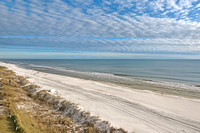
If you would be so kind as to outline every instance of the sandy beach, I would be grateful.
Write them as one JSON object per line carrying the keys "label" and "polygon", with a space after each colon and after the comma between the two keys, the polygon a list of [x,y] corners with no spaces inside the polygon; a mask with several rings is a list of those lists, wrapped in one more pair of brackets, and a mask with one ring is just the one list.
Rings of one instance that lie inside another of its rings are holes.
{"label": "sandy beach", "polygon": [[160,132],[164,133],[171,132],[181,132],[194,133],[200,132],[200,99],[192,99],[156,93],[155,92],[139,90],[126,87],[122,87],[117,85],[100,82],[81,79],[64,76],[53,74],[46,73],[30,70],[18,67],[16,65],[5,63],[0,62],[0,66],[4,66],[13,71],[17,74],[26,77],[31,82],[38,85],[43,89],[48,90],[56,90],[58,95],[65,99],[77,104],[84,110],[89,112],[95,116],[99,116],[103,120],[109,121],[112,126],[119,128],[121,127],[129,132],[142,133],[154,133]]}

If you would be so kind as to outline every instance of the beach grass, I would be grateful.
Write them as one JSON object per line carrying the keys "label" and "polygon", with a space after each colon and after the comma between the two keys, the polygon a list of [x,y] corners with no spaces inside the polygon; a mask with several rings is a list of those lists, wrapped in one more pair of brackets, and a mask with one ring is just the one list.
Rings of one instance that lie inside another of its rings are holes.
{"label": "beach grass", "polygon": [[13,122],[12,119],[2,115],[0,115],[0,132],[3,133],[14,133],[15,131],[15,127]]}
{"label": "beach grass", "polygon": [[[76,110],[74,113],[78,113],[76,107],[76,105],[70,102],[66,101],[63,102],[63,110],[61,105],[58,111],[55,111],[56,106],[58,106],[59,102],[59,97],[55,97],[51,95],[45,90],[38,91],[36,95],[33,95],[35,88],[39,88],[39,86],[29,83],[24,77],[18,76],[12,71],[0,66],[0,99],[2,102],[2,107],[5,107],[4,113],[1,117],[0,122],[1,126],[0,129],[0,133],[8,131],[9,132],[30,133],[55,133],[66,132],[83,131],[86,133],[100,133],[101,131],[95,128],[93,124],[85,125],[81,125],[77,123],[70,118],[74,114],[69,114],[65,117],[63,117],[64,109],[65,111],[66,106],[69,106]],[[116,130],[112,126],[111,128],[111,132]],[[118,131],[125,132],[123,129],[117,129]],[[90,117],[86,112],[86,116],[93,118],[97,117]],[[48,101],[51,99],[51,102]],[[81,114],[84,112],[80,112]],[[104,122],[107,123],[109,122]]]}
{"label": "beach grass", "polygon": [[[19,87],[22,85],[26,82],[28,81],[22,77],[16,76],[13,71],[8,70],[4,67],[0,67],[0,74],[1,78],[0,87],[1,92],[0,95],[1,102],[4,108],[5,108],[4,115],[1,116],[0,123],[0,132],[13,132],[13,131],[17,132],[21,132],[30,133],[28,132],[35,133],[55,132],[56,132],[56,130],[52,128],[47,127],[47,126],[48,125],[39,123],[40,120],[38,116],[38,119],[32,117],[30,112],[26,112],[26,110],[22,109],[19,110],[18,106],[16,106],[20,103],[25,103],[28,97],[28,95],[26,99],[26,92],[22,89]],[[16,79],[21,79],[21,82],[16,82]]]}
{"label": "beach grass", "polygon": [[3,102],[2,103],[3,107],[6,108],[5,111],[5,115],[2,115],[1,124],[1,129],[0,127],[1,132],[4,130],[12,131],[11,130],[18,132],[30,132],[30,131],[34,133],[43,132],[39,127],[36,120],[31,118],[30,115],[20,110],[20,112],[15,104],[22,102],[24,100],[20,97],[21,95],[19,94],[23,91],[21,90],[23,89],[17,88],[21,86],[14,80],[15,78],[15,76],[13,72],[9,70],[5,70],[7,69],[4,67],[0,67],[1,73],[1,91],[0,96]]}

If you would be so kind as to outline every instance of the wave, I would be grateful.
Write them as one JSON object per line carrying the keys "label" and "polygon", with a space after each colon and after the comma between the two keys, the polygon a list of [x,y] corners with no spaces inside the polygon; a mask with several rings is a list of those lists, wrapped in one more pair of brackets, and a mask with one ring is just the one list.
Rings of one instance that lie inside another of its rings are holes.
{"label": "wave", "polygon": [[123,74],[119,74],[115,73],[112,75],[120,76],[124,76],[129,77],[133,75]]}
{"label": "wave", "polygon": [[183,83],[177,82],[173,82],[161,81],[151,80],[149,81],[144,81],[144,82],[152,84],[162,85],[170,87],[179,88],[190,90],[200,90],[200,87],[197,86],[193,84],[189,83]]}
{"label": "wave", "polygon": [[147,88],[151,86],[150,85],[158,85],[155,87],[163,86],[165,87],[178,88],[190,90],[200,90],[200,87],[196,86],[193,84],[185,82],[184,83],[180,82],[176,82],[159,80],[144,78],[133,77],[133,75],[130,75],[118,73],[111,73],[93,72],[83,71],[71,70],[65,67],[58,66],[58,67],[47,66],[24,63],[14,62],[8,62],[10,63],[17,64],[26,68],[44,72],[52,73],[61,75],[74,77],[79,78],[83,78],[83,79],[99,81],[115,83],[116,84],[125,85],[133,88],[135,87],[145,89],[149,89]]}

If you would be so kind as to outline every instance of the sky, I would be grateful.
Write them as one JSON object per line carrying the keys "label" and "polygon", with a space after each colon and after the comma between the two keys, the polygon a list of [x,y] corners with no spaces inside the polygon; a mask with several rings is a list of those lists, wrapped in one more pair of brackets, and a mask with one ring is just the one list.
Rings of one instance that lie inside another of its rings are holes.
{"label": "sky", "polygon": [[86,59],[102,59],[144,59],[158,58],[161,59],[172,59],[176,58],[187,59],[200,59],[200,0],[0,0],[0,59],[4,59],[9,58],[13,59],[34,58],[40,59],[44,58],[55,59],[77,59],[81,58]]}

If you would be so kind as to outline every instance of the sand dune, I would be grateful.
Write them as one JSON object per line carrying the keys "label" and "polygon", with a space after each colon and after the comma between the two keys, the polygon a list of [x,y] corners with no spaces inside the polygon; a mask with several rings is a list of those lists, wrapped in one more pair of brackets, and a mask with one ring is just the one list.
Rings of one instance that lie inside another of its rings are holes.
{"label": "sand dune", "polygon": [[12,64],[0,63],[1,66],[5,66],[14,71],[19,75],[23,76],[28,77],[29,81],[41,86],[41,89],[55,89],[61,97],[73,102],[79,104],[82,109],[91,112],[91,114],[96,116],[100,116],[101,119],[109,121],[114,127],[120,127],[130,132],[143,133],[149,133],[160,132],[164,133],[171,132],[188,132],[194,133],[200,132],[200,100],[198,100],[160,94],[148,91],[143,91],[126,87],[116,86],[118,85],[104,83],[93,81],[69,77],[46,73],[20,68]]}

